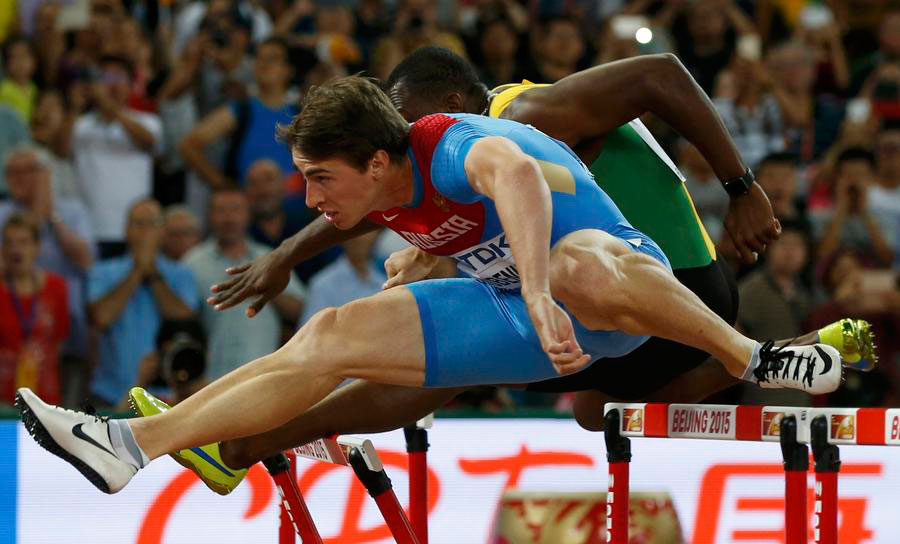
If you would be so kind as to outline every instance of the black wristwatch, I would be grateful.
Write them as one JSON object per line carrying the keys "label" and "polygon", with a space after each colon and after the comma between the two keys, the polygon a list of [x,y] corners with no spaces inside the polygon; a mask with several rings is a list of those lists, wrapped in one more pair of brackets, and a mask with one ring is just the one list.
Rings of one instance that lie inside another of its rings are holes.
{"label": "black wristwatch", "polygon": [[755,181],[755,177],[751,170],[748,168],[745,173],[741,176],[724,181],[723,186],[726,191],[732,198],[747,194]]}

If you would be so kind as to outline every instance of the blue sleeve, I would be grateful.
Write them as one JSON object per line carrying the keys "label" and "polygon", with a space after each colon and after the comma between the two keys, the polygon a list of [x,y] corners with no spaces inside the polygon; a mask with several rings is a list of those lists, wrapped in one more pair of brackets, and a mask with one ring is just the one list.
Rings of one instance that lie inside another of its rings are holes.
{"label": "blue sleeve", "polygon": [[198,293],[194,276],[189,268],[180,264],[176,264],[173,271],[172,278],[172,288],[176,295],[188,306],[196,312],[200,304],[200,297]]}
{"label": "blue sleeve", "polygon": [[115,284],[115,275],[112,270],[109,263],[98,263],[91,268],[87,276],[86,288],[87,292],[87,302],[91,303],[95,302],[108,293]]}
{"label": "blue sleeve", "polygon": [[459,203],[470,204],[486,197],[476,192],[469,182],[464,167],[466,157],[474,143],[488,134],[479,128],[465,122],[459,122],[450,126],[439,141],[432,157],[431,172],[432,183],[436,190],[449,199]]}

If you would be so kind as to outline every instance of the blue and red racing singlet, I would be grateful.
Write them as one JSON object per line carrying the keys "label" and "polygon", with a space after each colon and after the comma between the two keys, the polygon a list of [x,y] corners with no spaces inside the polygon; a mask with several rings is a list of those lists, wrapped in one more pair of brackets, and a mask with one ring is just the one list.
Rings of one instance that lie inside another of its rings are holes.
{"label": "blue and red racing singlet", "polygon": [[372,213],[367,216],[369,220],[393,230],[415,246],[431,254],[454,257],[462,271],[498,288],[517,290],[520,286],[519,274],[493,201],[475,192],[469,183],[464,167],[466,155],[477,140],[490,136],[501,136],[509,139],[538,162],[551,191],[552,201],[552,221],[551,246],[564,236],[574,231],[588,228],[603,230],[637,245],[650,241],[631,227],[614,203],[594,181],[591,173],[569,148],[532,127],[511,121],[468,114],[436,114],[424,117],[411,126],[408,155],[412,163],[414,179],[414,199],[410,205]]}

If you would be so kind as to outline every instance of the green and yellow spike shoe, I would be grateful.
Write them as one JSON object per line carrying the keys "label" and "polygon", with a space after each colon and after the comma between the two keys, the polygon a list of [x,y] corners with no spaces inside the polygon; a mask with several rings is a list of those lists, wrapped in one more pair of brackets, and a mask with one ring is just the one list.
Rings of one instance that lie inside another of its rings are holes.
{"label": "green and yellow spike shoe", "polygon": [[[222,460],[219,450],[219,445],[217,443],[195,448],[181,450],[169,455],[178,463],[192,471],[213,491],[221,495],[227,495],[237,487],[247,473],[247,469],[237,470],[228,468]],[[129,392],[129,400],[132,408],[137,415],[143,417],[157,414],[169,410],[170,406],[140,387],[134,387]]]}
{"label": "green and yellow spike shoe", "polygon": [[820,341],[837,349],[841,354],[845,366],[859,371],[871,371],[879,361],[874,340],[874,334],[869,323],[865,320],[845,318],[826,326],[818,331]]}

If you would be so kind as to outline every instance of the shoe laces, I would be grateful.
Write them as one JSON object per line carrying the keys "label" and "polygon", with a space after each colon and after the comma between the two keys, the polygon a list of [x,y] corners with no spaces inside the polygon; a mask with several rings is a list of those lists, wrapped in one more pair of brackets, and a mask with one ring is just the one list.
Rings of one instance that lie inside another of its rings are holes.
{"label": "shoe laces", "polygon": [[105,423],[109,420],[109,416],[100,416],[97,412],[96,408],[93,404],[86,400],[82,403],[82,411],[87,415],[94,418],[95,421],[101,423]]}
{"label": "shoe laces", "polygon": [[[816,359],[810,354],[798,353],[790,348],[791,341],[780,347],[775,347],[774,341],[768,340],[762,346],[759,353],[759,364],[752,374],[760,383],[779,378],[779,371],[781,374],[780,379],[792,379],[796,381],[801,380],[800,373],[802,363],[808,363],[801,381],[811,388],[815,372]],[[791,376],[791,362],[794,362],[793,371],[793,376]]]}

